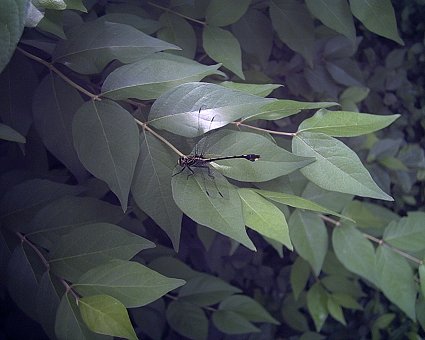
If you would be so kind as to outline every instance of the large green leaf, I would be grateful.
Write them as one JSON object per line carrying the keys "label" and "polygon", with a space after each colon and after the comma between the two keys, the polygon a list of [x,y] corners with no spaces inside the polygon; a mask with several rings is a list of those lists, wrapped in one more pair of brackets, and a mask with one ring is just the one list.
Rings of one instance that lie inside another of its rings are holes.
{"label": "large green leaf", "polygon": [[235,0],[231,1],[223,0],[213,0],[209,2],[206,13],[206,21],[208,25],[219,26],[227,26],[235,22],[244,15],[250,4],[251,0]]}
{"label": "large green leaf", "polygon": [[325,134],[336,137],[352,137],[366,134],[383,129],[393,123],[400,115],[398,114],[385,116],[346,111],[330,111],[325,109],[321,109],[315,113],[315,115],[310,118],[303,121],[298,128],[298,132],[316,132]]}
{"label": "large green leaf", "polygon": [[377,204],[356,200],[352,200],[349,204],[344,207],[343,214],[346,216],[355,219],[356,225],[357,227],[370,228],[385,228],[390,222],[399,220],[399,216],[387,208]]}
{"label": "large green leaf", "polygon": [[413,272],[406,259],[397,254],[392,250],[385,246],[380,245],[378,248],[376,254],[376,268],[377,278],[379,285],[386,297],[390,300],[406,313],[412,320],[415,320],[415,306],[417,291]]}
{"label": "large green leaf", "polygon": [[288,221],[290,236],[296,250],[302,258],[309,262],[316,276],[319,276],[328,248],[328,235],[326,227],[324,223],[318,215],[310,212],[303,212],[299,210],[295,210]]}
{"label": "large green leaf", "polygon": [[0,2],[0,74],[8,63],[14,52],[17,44],[23,32],[25,21],[30,0],[4,0]]}
{"label": "large green leaf", "polygon": [[161,94],[181,84],[189,82],[198,81],[209,75],[222,73],[217,71],[221,64],[215,65],[207,66],[190,59],[166,53],[158,53],[131,64],[122,66],[110,73],[103,83],[101,95],[113,99],[139,98],[143,100],[154,99],[158,98]]}
{"label": "large green leaf", "polygon": [[153,53],[169,49],[180,49],[176,46],[152,37],[128,25],[117,23],[106,22],[99,20],[85,23],[74,28],[68,35],[68,39],[60,42],[55,49],[52,59],[56,62],[64,63],[74,71],[84,74],[88,74],[99,73],[112,60],[117,59],[124,63],[131,63]]}
{"label": "large green leaf", "polygon": [[78,304],[81,314],[81,316],[88,328],[97,333],[120,337],[128,339],[137,340],[137,336],[134,331],[126,309],[119,301],[112,297],[107,295],[96,295],[80,298]]}
{"label": "large green leaf", "polygon": [[356,32],[352,15],[348,4],[346,1],[334,0],[306,0],[306,4],[310,12],[317,18],[327,26],[333,29],[337,32],[342,34],[353,42],[355,41],[356,37]]}
{"label": "large green leaf", "polygon": [[397,23],[393,7],[390,0],[350,0],[350,5],[353,15],[363,23],[367,29],[377,34],[392,40],[400,44],[404,45],[403,41],[400,37],[397,31]]}
{"label": "large green leaf", "polygon": [[198,306],[182,301],[178,300],[176,301],[172,301],[168,306],[166,313],[166,317],[170,327],[178,333],[190,339],[199,340],[207,339],[208,331],[208,320],[203,310]]}
{"label": "large green leaf", "polygon": [[291,250],[293,249],[289,235],[289,231],[285,216],[280,209],[257,193],[253,190],[245,188],[238,190],[240,197],[241,197],[245,223],[248,227],[269,238],[275,240],[284,245]]}
{"label": "large green leaf", "polygon": [[8,141],[16,142],[21,143],[26,143],[26,138],[23,136],[18,132],[9,126],[4,124],[0,123],[0,139]]}
{"label": "large green leaf", "polygon": [[260,329],[256,327],[243,316],[233,311],[221,310],[217,310],[212,315],[212,320],[215,326],[222,332],[226,334],[243,334],[256,332],[260,332]]}
{"label": "large green leaf", "polygon": [[107,183],[110,188],[117,196],[121,203],[122,209],[126,212],[129,193],[134,171],[139,153],[139,134],[137,126],[132,116],[120,106],[114,102],[106,100],[99,102],[90,101],[85,103],[77,112],[74,117],[72,128],[74,143],[78,156],[83,164],[93,175]]}
{"label": "large green leaf", "polygon": [[301,54],[306,60],[311,67],[313,63],[314,45],[314,26],[312,17],[304,5],[294,0],[272,0],[270,3],[270,15],[273,26],[277,32],[279,38],[293,50]]}
{"label": "large green leaf", "polygon": [[149,116],[149,123],[159,129],[164,129],[173,133],[187,137],[196,137],[212,129],[216,129],[242,117],[251,115],[257,113],[260,108],[273,100],[252,95],[214,84],[198,82],[193,82],[178,86],[161,95],[153,104]]}
{"label": "large green leaf", "polygon": [[310,289],[307,294],[307,305],[309,312],[312,317],[317,331],[320,331],[325,322],[328,315],[328,311],[327,306],[328,295],[326,291],[320,283],[321,282],[316,282]]}
{"label": "large green leaf", "polygon": [[89,330],[82,319],[75,300],[75,296],[70,293],[65,293],[62,297],[56,316],[55,329],[56,336],[60,339],[70,340],[74,339],[89,340],[110,340],[113,338],[111,337],[94,333]]}
{"label": "large green leaf", "polygon": [[94,224],[88,224],[74,229],[70,232],[62,236],[55,248],[49,255],[49,261],[51,270],[56,274],[71,281],[75,281],[85,272],[95,267],[103,264],[113,259],[129,260],[141,250],[154,247],[153,243],[120,227],[106,223],[98,223]]}
{"label": "large green leaf", "polygon": [[134,199],[138,206],[156,222],[160,228],[164,230],[171,240],[175,250],[178,251],[180,239],[182,212],[176,205],[173,199],[171,187],[171,175],[176,163],[175,157],[170,154],[170,150],[160,141],[144,129],[140,136],[140,155],[136,166],[134,178],[131,190]]}
{"label": "large green leaf", "polygon": [[241,49],[238,41],[231,32],[215,26],[205,26],[203,30],[203,47],[205,51],[211,59],[223,64],[223,65],[242,79],[245,79],[242,68]]}
{"label": "large green leaf", "polygon": [[82,225],[100,222],[117,223],[122,219],[123,213],[119,206],[115,205],[90,197],[80,197],[66,196],[49,204],[39,211],[29,223],[23,226],[22,230],[30,240],[47,249],[52,249],[53,245],[57,243],[60,237],[73,229]]}
{"label": "large green leaf", "polygon": [[377,278],[376,276],[378,273],[375,268],[375,252],[371,242],[366,239],[354,226],[350,225],[342,225],[335,228],[332,235],[332,240],[333,248],[338,259],[347,269],[359,275],[373,283],[377,283]]}
{"label": "large green leaf", "polygon": [[34,95],[33,102],[33,109],[34,123],[38,133],[47,149],[67,167],[74,175],[77,179],[81,181],[87,177],[87,172],[82,165],[74,148],[72,133],[72,121],[75,113],[84,102],[78,92],[72,87],[57,76],[50,72],[41,82]]}
{"label": "large green leaf", "polygon": [[393,201],[392,197],[383,192],[373,180],[371,176],[361,162],[357,154],[340,141],[322,133],[301,132],[296,135],[292,141],[293,152],[298,155],[308,157],[315,157],[317,161],[302,168],[301,171],[310,181],[327,190],[353,194],[361,196]]}
{"label": "large green leaf", "polygon": [[169,278],[136,262],[119,260],[115,259],[105,264],[94,268],[83,274],[73,286],[74,289],[83,296],[91,295],[104,294],[109,295],[117,299],[128,308],[143,306],[152,302],[164,295],[170,291],[184,285],[185,281],[179,279]]}
{"label": "large green leaf", "polygon": [[196,222],[206,226],[241,243],[254,251],[255,247],[246,232],[242,211],[242,204],[237,191],[221,174],[215,173],[213,183],[212,192],[207,192],[206,181],[208,180],[207,175],[195,168],[195,174],[189,176],[185,170],[180,174],[172,177],[172,191],[174,200],[179,208],[187,215]]}
{"label": "large green leaf", "polygon": [[407,217],[402,218],[398,222],[394,221],[389,224],[384,233],[383,238],[385,242],[397,248],[411,252],[417,252],[425,249],[425,228],[424,230],[425,213],[419,211],[417,212],[409,212]]}
{"label": "large green leaf", "polygon": [[206,155],[210,154],[213,156],[227,156],[249,154],[256,154],[261,155],[259,159],[253,162],[243,159],[236,159],[217,161],[212,165],[223,174],[228,177],[241,181],[264,182],[283,175],[286,175],[311,163],[313,159],[292,154],[284,149],[279,147],[269,138],[264,135],[248,132],[243,132],[223,129],[204,138],[197,144],[196,149],[202,152]]}

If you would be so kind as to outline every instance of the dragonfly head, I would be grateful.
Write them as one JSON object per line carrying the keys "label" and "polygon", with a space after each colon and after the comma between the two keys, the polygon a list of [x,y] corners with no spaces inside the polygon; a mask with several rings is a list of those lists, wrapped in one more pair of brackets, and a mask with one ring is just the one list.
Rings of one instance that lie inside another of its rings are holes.
{"label": "dragonfly head", "polygon": [[187,161],[187,156],[180,156],[178,160],[178,165],[182,167],[186,165]]}

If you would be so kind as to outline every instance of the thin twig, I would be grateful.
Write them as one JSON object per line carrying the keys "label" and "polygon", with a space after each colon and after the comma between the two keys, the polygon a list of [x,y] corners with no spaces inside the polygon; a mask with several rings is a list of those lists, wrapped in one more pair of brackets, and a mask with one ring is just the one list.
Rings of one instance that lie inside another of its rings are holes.
{"label": "thin twig", "polygon": [[181,13],[175,11],[169,8],[164,7],[151,2],[148,2],[148,4],[152,6],[163,10],[169,12],[186,19],[190,21],[191,21],[195,22],[204,26],[206,26],[206,23],[202,21],[189,17]]}
{"label": "thin twig", "polygon": [[277,135],[290,136],[292,137],[296,135],[296,133],[285,132],[270,130],[246,124],[239,122],[231,122],[238,127],[241,126],[251,129]]}
{"label": "thin twig", "polygon": [[19,232],[15,232],[15,233],[21,241],[22,242],[24,242],[30,246],[38,256],[41,260],[46,268],[49,269],[50,267],[49,263],[47,260],[38,248],[21,233]]}

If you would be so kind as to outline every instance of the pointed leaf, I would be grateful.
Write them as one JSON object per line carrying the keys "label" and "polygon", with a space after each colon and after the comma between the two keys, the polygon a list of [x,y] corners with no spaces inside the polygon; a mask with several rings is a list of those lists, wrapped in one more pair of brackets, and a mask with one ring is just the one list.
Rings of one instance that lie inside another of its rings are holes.
{"label": "pointed leaf", "polygon": [[21,143],[26,143],[26,138],[23,136],[18,132],[12,128],[7,125],[0,123],[0,139],[8,141],[16,142]]}
{"label": "pointed leaf", "polygon": [[221,86],[239,91],[245,92],[254,95],[263,97],[267,97],[274,90],[284,85],[279,84],[255,84],[241,83],[229,81],[225,81],[220,83]]}
{"label": "pointed leaf", "polygon": [[298,299],[301,293],[305,288],[307,284],[308,280],[310,276],[310,267],[307,261],[303,260],[303,258],[299,256],[295,261],[291,268],[290,279],[291,285],[295,300],[299,300]]}
{"label": "pointed leaf", "polygon": [[243,334],[257,332],[261,330],[256,327],[243,316],[237,313],[232,311],[222,310],[217,310],[212,315],[212,320],[215,326],[222,332],[226,334]]}
{"label": "pointed leaf", "polygon": [[417,292],[412,269],[405,259],[387,247],[382,245],[378,247],[376,255],[376,267],[377,279],[380,287],[387,298],[402,310],[413,320],[415,320],[415,304]]}
{"label": "pointed leaf", "polygon": [[203,47],[208,56],[215,61],[221,63],[228,69],[237,75],[240,79],[245,79],[242,69],[241,51],[239,43],[232,33],[219,27],[211,26],[205,26],[203,30]]}
{"label": "pointed leaf", "polygon": [[66,83],[56,75],[49,73],[42,81],[34,94],[33,107],[34,124],[47,149],[67,167],[75,176],[80,181],[87,177],[87,172],[82,165],[74,148],[72,133],[72,121],[75,113],[84,102],[78,92],[72,87]]}
{"label": "pointed leaf", "polygon": [[317,331],[320,331],[328,315],[327,302],[328,298],[328,294],[319,282],[316,282],[310,289],[307,294],[307,305],[309,312],[312,317]]}
{"label": "pointed leaf", "polygon": [[150,54],[168,49],[179,49],[178,47],[147,35],[133,27],[128,25],[118,23],[106,22],[102,20],[97,20],[78,25],[68,34],[68,39],[60,42],[55,49],[53,56],[53,61],[63,63],[76,72],[84,74],[88,74],[99,73],[112,60],[117,59],[124,63],[129,63],[134,62]]}
{"label": "pointed leaf", "polygon": [[83,274],[73,286],[78,293],[84,296],[102,294],[109,295],[117,299],[128,308],[144,306],[156,300],[170,291],[184,285],[185,281],[177,279],[166,277],[136,262],[119,260],[114,259],[105,264],[96,267]]}
{"label": "pointed leaf", "polygon": [[421,291],[423,296],[425,296],[425,266],[424,264],[420,264],[422,265],[419,265],[418,272],[419,273],[420,285]]}
{"label": "pointed leaf", "polygon": [[298,128],[298,132],[318,132],[337,137],[352,137],[366,134],[383,129],[393,123],[400,116],[399,114],[382,116],[384,115],[375,115],[363,113],[344,111],[330,111],[325,109],[321,109],[312,117],[303,121]]}
{"label": "pointed leaf", "polygon": [[143,249],[151,248],[155,246],[153,243],[141,237],[115,225],[104,223],[97,223],[82,226],[74,229],[70,232],[61,237],[55,248],[51,253],[49,257],[49,261],[52,271],[56,274],[71,281],[75,281],[85,272],[112,259],[117,259],[128,260]]}
{"label": "pointed leaf", "polygon": [[78,304],[81,314],[81,316],[88,328],[97,333],[114,336],[122,337],[128,339],[136,340],[138,339],[131,324],[127,311],[124,306],[119,301],[112,297],[107,295],[97,295],[93,296],[85,297],[79,299],[79,304]]}
{"label": "pointed leaf", "polygon": [[288,221],[290,236],[295,248],[299,255],[309,262],[316,276],[320,274],[324,259],[328,249],[328,236],[326,226],[320,217],[316,214],[309,212],[303,212],[299,210],[295,210]]}
{"label": "pointed leaf", "polygon": [[248,227],[269,238],[277,241],[285,245],[288,249],[293,250],[293,247],[290,240],[288,226],[286,222],[285,215],[274,205],[259,195],[254,190],[244,188],[242,189],[238,189],[239,196],[241,197],[245,223]]}
{"label": "pointed leaf", "polygon": [[328,297],[327,304],[327,308],[329,312],[329,313],[334,319],[338,321],[342,324],[346,326],[346,323],[343,312],[341,307],[338,303],[333,297],[334,296],[330,295]]}
{"label": "pointed leaf", "polygon": [[227,26],[235,22],[244,15],[250,4],[251,0],[236,0],[232,1],[222,0],[214,0],[210,1],[205,15],[207,24],[215,26]]}
{"label": "pointed leaf", "polygon": [[145,100],[158,98],[161,94],[181,84],[200,80],[207,76],[214,74],[221,74],[217,70],[221,64],[207,66],[190,59],[166,53],[158,53],[154,55],[128,65],[121,66],[110,73],[103,83],[101,95],[115,100],[119,99],[134,98]]}
{"label": "pointed leaf", "polygon": [[131,190],[132,194],[137,205],[157,223],[161,229],[165,231],[172,242],[174,248],[177,252],[179,247],[181,227],[182,213],[173,200],[170,179],[174,167],[176,163],[168,148],[160,141],[145,130],[140,133],[140,153],[135,172]]}
{"label": "pointed leaf", "polygon": [[273,100],[252,95],[214,84],[198,82],[193,82],[178,86],[161,95],[153,104],[149,116],[149,123],[159,129],[164,129],[173,133],[187,137],[196,137],[210,130],[219,128],[246,115],[254,114],[263,106]]}
{"label": "pointed leaf", "polygon": [[77,112],[74,117],[72,128],[74,143],[78,156],[85,167],[96,177],[106,182],[111,189],[117,196],[121,203],[123,210],[126,211],[129,192],[137,159],[139,154],[139,134],[137,126],[132,116],[120,106],[112,101],[103,100],[100,102],[91,101],[84,104]]}
{"label": "pointed leaf", "polygon": [[357,154],[340,141],[322,133],[301,132],[296,135],[292,141],[293,152],[298,155],[309,157],[316,157],[316,162],[308,165],[301,169],[301,172],[310,180],[317,185],[327,190],[353,194],[365,197],[368,197],[392,201],[392,197],[383,192],[373,180],[371,176],[361,162]]}

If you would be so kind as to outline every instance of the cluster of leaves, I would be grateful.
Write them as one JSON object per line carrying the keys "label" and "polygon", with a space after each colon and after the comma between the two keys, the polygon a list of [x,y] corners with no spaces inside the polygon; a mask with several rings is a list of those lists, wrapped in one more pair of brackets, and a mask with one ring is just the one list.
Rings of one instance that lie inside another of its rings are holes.
{"label": "cluster of leaves", "polygon": [[[2,283],[16,304],[28,315],[41,324],[48,337],[84,339],[115,336],[133,339],[143,333],[155,339],[177,334],[196,339],[262,331],[270,336],[300,334],[305,338],[321,338],[320,332],[359,333],[359,323],[344,316],[360,312],[374,337],[395,320],[411,319],[402,327],[394,326],[394,332],[418,333],[416,320],[425,327],[425,267],[421,260],[425,247],[421,223],[425,213],[413,212],[403,218],[387,209],[354,196],[392,201],[390,186],[407,168],[415,170],[413,180],[401,183],[407,193],[424,168],[423,151],[414,145],[379,139],[375,132],[390,125],[399,117],[375,105],[382,98],[390,109],[391,93],[404,98],[406,110],[410,110],[403,57],[417,54],[394,50],[385,59],[385,68],[362,69],[353,58],[363,38],[356,37],[355,17],[370,31],[401,44],[391,3],[386,0],[372,2],[315,0],[231,1],[213,0],[148,2],[128,0],[100,2],[92,0],[5,0],[0,8],[9,27],[0,58],[0,135],[1,139],[0,251]],[[192,175],[177,165],[178,157],[189,153],[194,141],[195,149],[218,155],[259,154],[256,163],[240,159],[216,161],[212,187],[199,168]],[[379,298],[362,304],[360,299],[379,290],[403,312],[393,313]],[[373,178],[356,153],[338,138],[343,137],[369,162]],[[364,98],[367,109],[381,116],[356,112]],[[374,60],[374,50],[363,49],[365,60]],[[296,132],[276,131],[265,126],[295,128]],[[319,110],[307,120],[302,114],[304,110]],[[297,100],[266,98],[273,90],[275,96]],[[272,82],[285,82],[286,88]],[[278,327],[281,322],[292,328]]]}

